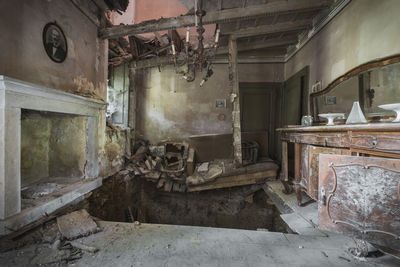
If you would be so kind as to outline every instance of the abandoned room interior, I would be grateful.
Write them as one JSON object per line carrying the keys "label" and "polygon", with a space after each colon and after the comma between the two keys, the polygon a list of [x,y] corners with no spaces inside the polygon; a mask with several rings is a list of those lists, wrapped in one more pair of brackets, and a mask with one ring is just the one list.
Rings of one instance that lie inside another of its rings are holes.
{"label": "abandoned room interior", "polygon": [[400,266],[400,0],[3,0],[0,4],[0,254],[0,266],[388,266]]}

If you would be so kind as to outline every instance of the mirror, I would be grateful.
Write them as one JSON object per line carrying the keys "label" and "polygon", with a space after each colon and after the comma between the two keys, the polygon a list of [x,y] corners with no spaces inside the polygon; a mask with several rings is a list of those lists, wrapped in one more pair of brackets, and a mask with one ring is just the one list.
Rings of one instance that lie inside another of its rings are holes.
{"label": "mirror", "polygon": [[369,121],[383,122],[390,121],[394,118],[396,113],[379,108],[378,106],[383,104],[400,103],[400,56],[392,57],[391,58],[364,64],[352,70],[346,74],[332,82],[328,87],[323,90],[310,94],[310,100],[311,108],[314,121],[318,122],[322,121],[317,114],[326,113],[345,113],[347,118],[355,101],[359,101],[364,114]]}

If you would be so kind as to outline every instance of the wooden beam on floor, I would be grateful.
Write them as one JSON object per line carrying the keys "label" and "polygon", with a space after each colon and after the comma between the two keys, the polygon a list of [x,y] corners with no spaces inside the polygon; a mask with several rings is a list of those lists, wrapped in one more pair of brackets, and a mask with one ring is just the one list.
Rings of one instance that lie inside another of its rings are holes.
{"label": "wooden beam on floor", "polygon": [[[203,24],[211,24],[226,23],[238,20],[247,20],[250,18],[265,16],[269,14],[284,13],[292,13],[309,11],[322,9],[327,7],[333,2],[330,0],[287,0],[285,1],[281,1],[273,2],[261,5],[255,5],[242,8],[235,8],[218,11],[210,11],[203,17]],[[138,24],[126,25],[118,25],[104,28],[99,30],[99,37],[103,39],[107,39],[146,33],[151,33],[164,30],[181,28],[189,26],[190,27],[195,25],[195,19],[194,15],[183,15],[178,17],[168,18],[163,18],[155,20],[144,21]]]}
{"label": "wooden beam on floor", "polygon": [[262,25],[255,27],[249,27],[240,29],[236,31],[232,30],[231,32],[224,32],[224,34],[229,34],[233,35],[237,38],[251,37],[254,36],[270,34],[275,33],[295,31],[299,31],[303,30],[312,26],[312,20],[308,19],[304,20],[285,22],[268,25]]}
{"label": "wooden beam on floor", "polygon": [[255,184],[264,184],[267,179],[271,178],[275,179],[277,174],[277,169],[267,170],[253,173],[249,173],[231,176],[219,177],[215,180],[209,183],[195,186],[188,187],[187,191],[190,192],[209,190],[216,189],[233,187],[240,186]]}

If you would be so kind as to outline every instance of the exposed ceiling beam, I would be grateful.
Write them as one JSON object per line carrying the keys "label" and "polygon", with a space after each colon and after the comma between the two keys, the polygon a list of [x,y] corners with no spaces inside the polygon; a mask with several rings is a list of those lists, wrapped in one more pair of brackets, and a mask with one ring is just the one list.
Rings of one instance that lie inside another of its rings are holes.
{"label": "exposed ceiling beam", "polygon": [[[142,69],[154,67],[167,65],[172,64],[174,64],[174,57],[170,55],[165,56],[149,58],[149,59],[140,60],[131,62],[131,68],[136,69]],[[184,61],[184,57],[183,53],[177,53],[177,58]]]}
{"label": "exposed ceiling beam", "polygon": [[[297,43],[297,37],[289,37],[287,38],[277,39],[273,39],[267,40],[263,42],[257,42],[242,44],[238,44],[238,51],[246,51],[258,49],[275,47],[288,45]],[[135,69],[141,69],[172,64],[174,63],[174,58],[170,55],[166,55],[168,56],[156,57],[136,61],[132,61],[131,67]],[[228,47],[221,47],[216,51],[215,55],[228,54]],[[176,58],[180,61],[184,61],[186,57],[184,53],[178,53]],[[213,54],[212,49],[210,49],[205,51],[209,53]]]}
{"label": "exposed ceiling beam", "polygon": [[224,35],[233,35],[237,38],[241,38],[255,36],[282,32],[286,32],[299,30],[303,30],[312,26],[312,20],[308,19],[306,20],[302,20],[291,22],[285,22],[268,25],[261,25],[256,27],[252,27],[244,28],[235,31],[223,32]]}
{"label": "exposed ceiling beam", "polygon": [[[241,58],[239,54],[238,63],[241,64],[252,64],[259,63],[257,64],[270,63],[284,63],[285,61],[285,57],[283,56],[275,56],[259,57],[261,56],[253,57],[247,57]],[[210,62],[214,64],[228,64],[228,57],[224,57],[226,58],[220,58],[210,59]]]}
{"label": "exposed ceiling beam", "polygon": [[[279,39],[280,38],[271,39],[264,41],[246,43],[244,44],[238,43],[238,51],[240,52],[253,50],[260,49],[276,47],[281,46],[285,46],[293,44],[296,44],[298,41],[297,37],[287,37],[289,38],[285,38]],[[226,54],[229,52],[228,51],[227,47],[222,47],[218,49],[216,53],[217,55],[222,54]]]}
{"label": "exposed ceiling beam", "polygon": [[[203,24],[226,23],[237,20],[247,20],[251,18],[268,15],[269,14],[284,13],[301,12],[322,9],[329,6],[332,2],[332,0],[287,0],[274,2],[261,5],[255,5],[242,8],[235,8],[218,11],[214,11],[208,12],[203,19]],[[151,33],[157,31],[180,28],[190,26],[194,26],[195,20],[194,15],[184,15],[179,17],[169,18],[164,18],[157,20],[144,21],[138,24],[128,25],[118,25],[101,29],[99,31],[99,37],[105,39],[115,38],[145,33]]]}

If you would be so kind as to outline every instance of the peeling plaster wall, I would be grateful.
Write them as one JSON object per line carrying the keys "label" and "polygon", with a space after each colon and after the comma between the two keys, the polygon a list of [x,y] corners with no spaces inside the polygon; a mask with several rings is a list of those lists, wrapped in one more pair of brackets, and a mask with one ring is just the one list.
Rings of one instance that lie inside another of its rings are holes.
{"label": "peeling plaster wall", "polygon": [[[96,86],[100,83],[105,83],[106,77],[107,57],[103,57],[104,42],[97,39],[97,27],[79,10],[73,5],[72,1],[56,0],[45,1],[41,0],[13,0],[15,1],[0,1],[0,15],[1,19],[0,30],[2,37],[0,41],[0,74],[51,88],[67,91],[74,87],[74,78],[81,76],[86,78]],[[55,21],[62,28],[67,40],[68,52],[66,60],[61,63],[55,63],[46,54],[42,40],[43,29],[46,24]],[[102,91],[105,95],[105,85]]]}
{"label": "peeling plaster wall", "polygon": [[[0,41],[0,74],[54,89],[70,92],[76,92],[79,84],[81,92],[94,92],[100,97],[106,100],[106,93],[108,58],[108,42],[97,39],[97,27],[69,0],[16,0],[12,1],[0,1],[0,30],[2,37]],[[46,54],[42,40],[43,29],[46,24],[55,21],[61,26],[67,39],[68,53],[64,63],[54,63]],[[99,113],[98,135],[99,147],[100,176],[106,176],[122,167],[122,161],[117,161],[108,162],[106,145],[113,142],[120,143],[126,142],[125,133],[117,134],[121,139],[115,138],[111,139],[106,133],[105,110]],[[124,143],[119,150],[120,156],[126,153]]]}
{"label": "peeling plaster wall", "polygon": [[105,136],[105,140],[104,149],[101,150],[100,155],[99,161],[100,177],[108,177],[114,174],[119,171],[124,164],[125,160],[124,155],[129,155],[130,145],[129,138],[130,140],[130,134],[128,130],[115,131],[107,128]]}
{"label": "peeling plaster wall", "polygon": [[[162,140],[167,139],[180,140],[185,139],[192,135],[215,134],[223,134],[232,133],[232,122],[230,96],[230,90],[228,86],[228,64],[216,64],[213,68],[214,74],[201,88],[199,84],[204,73],[197,73],[195,81],[190,83],[182,79],[180,75],[176,73],[173,66],[163,67],[161,72],[156,68],[136,71],[135,84],[137,89],[136,132],[136,137],[147,139],[152,143],[157,143]],[[251,64],[239,65],[239,76],[240,82],[283,82],[283,65]],[[226,99],[227,108],[215,108],[216,99]]]}
{"label": "peeling plaster wall", "polygon": [[353,68],[372,60],[400,53],[400,18],[399,14],[400,6],[400,1],[396,0],[387,0],[383,1],[369,0],[353,0],[330,22],[318,33],[285,64],[285,75],[286,79],[290,77],[304,67],[310,64],[310,87],[315,81],[322,80],[322,88],[324,88],[331,82]]}
{"label": "peeling plaster wall", "polygon": [[[193,82],[188,82],[180,77],[183,75],[177,74],[173,66],[164,67],[160,73],[156,68],[141,71],[141,78],[143,81],[137,92],[137,131],[136,136],[146,138],[152,143],[156,143],[164,139],[183,139],[192,135],[196,135],[212,133],[231,133],[231,105],[229,102],[229,94],[227,65],[217,65],[213,67],[214,74],[201,88],[199,85],[203,73],[197,73],[197,79]],[[216,99],[226,99],[227,108],[216,108],[215,103]],[[219,120],[218,117],[221,113],[225,116],[224,120]]]}

